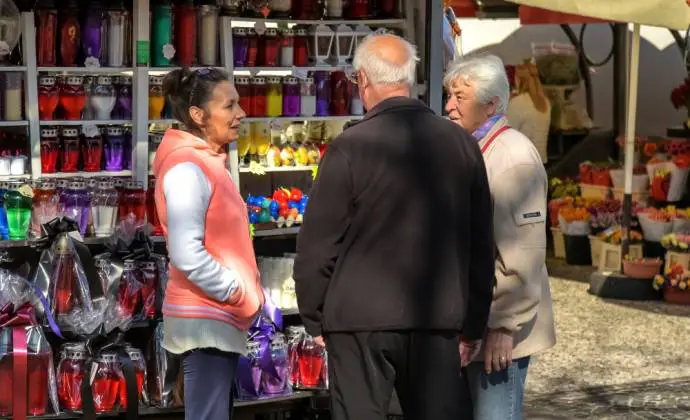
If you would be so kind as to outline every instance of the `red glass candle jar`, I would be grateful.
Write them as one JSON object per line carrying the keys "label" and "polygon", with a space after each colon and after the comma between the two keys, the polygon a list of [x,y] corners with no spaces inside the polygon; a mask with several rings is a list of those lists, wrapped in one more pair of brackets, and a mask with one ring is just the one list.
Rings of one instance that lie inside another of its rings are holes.
{"label": "red glass candle jar", "polygon": [[42,173],[53,173],[57,172],[57,164],[60,151],[60,146],[58,136],[58,130],[54,128],[45,128],[41,130],[40,150],[41,152],[41,169]]}
{"label": "red glass candle jar", "polygon": [[297,0],[293,2],[293,15],[295,19],[306,20],[316,19],[315,13],[317,0]]}
{"label": "red glass candle jar", "polygon": [[278,65],[279,50],[280,46],[280,42],[276,28],[267,28],[262,39],[262,46],[261,51],[263,59],[262,61],[264,66],[270,67],[274,67]]}
{"label": "red glass candle jar", "polygon": [[349,102],[350,98],[349,89],[349,84],[347,79],[345,73],[341,71],[332,72],[330,80],[331,84],[331,100],[332,114],[338,116],[344,116],[349,114]]}
{"label": "red glass candle jar", "polygon": [[62,347],[60,360],[57,367],[57,391],[59,403],[61,408],[72,411],[82,410],[81,386],[85,376],[84,368],[86,357],[85,347],[83,343],[67,343]]}
{"label": "red glass candle jar", "polygon": [[155,298],[157,287],[157,267],[155,262],[151,261],[138,262],[139,278],[141,282],[142,286],[141,290],[142,310],[143,315],[147,318],[152,319],[155,317],[156,311]]}
{"label": "red glass candle jar", "polygon": [[152,225],[153,229],[150,235],[157,236],[162,236],[163,234],[161,223],[157,211],[155,201],[155,191],[156,179],[152,177],[149,181],[149,186],[147,192],[147,219],[148,223]]}
{"label": "red glass candle jar", "polygon": [[175,37],[176,51],[175,56],[179,65],[188,67],[194,65],[197,59],[197,41],[196,37],[197,31],[197,19],[196,10],[193,1],[189,0],[175,7]]}
{"label": "red glass candle jar", "polygon": [[36,237],[41,237],[41,226],[60,216],[60,210],[55,182],[43,181],[34,190],[34,195],[32,200],[31,229]]}
{"label": "red glass candle jar", "polygon": [[136,182],[130,181],[126,185],[120,201],[119,212],[120,220],[125,220],[131,217],[135,220],[138,225],[144,223],[146,212],[146,193],[144,190],[142,185]]}
{"label": "red glass candle jar", "polygon": [[117,354],[107,352],[96,358],[94,362],[97,366],[92,385],[93,400],[96,411],[100,413],[112,411],[115,405],[119,392],[121,372]]}
{"label": "red glass candle jar", "polygon": [[141,288],[141,283],[138,274],[136,263],[134,260],[125,260],[124,262],[123,271],[119,285],[118,294],[119,313],[124,319],[131,318],[134,314],[135,310],[139,304],[141,296],[140,290]]}
{"label": "red glass candle jar", "polygon": [[103,139],[98,131],[91,136],[85,136],[82,150],[84,171],[89,172],[97,172],[101,170],[101,165],[103,154]]}
{"label": "red glass candle jar", "polygon": [[53,9],[37,9],[35,13],[36,15],[36,58],[38,66],[56,66],[56,46],[57,24],[57,11]]}
{"label": "red glass candle jar", "polygon": [[321,377],[324,361],[324,349],[316,343],[311,336],[306,336],[302,342],[299,349],[298,367],[299,371],[299,383],[301,387],[308,388],[317,388],[321,383]]}
{"label": "red glass candle jar", "polygon": [[79,49],[81,43],[80,36],[80,27],[78,10],[74,8],[69,8],[60,12],[59,19],[59,51],[60,61],[62,66],[76,66]]}
{"label": "red glass candle jar", "polygon": [[265,117],[267,110],[267,92],[266,79],[263,77],[255,77],[252,79],[251,90],[251,102],[250,109],[251,111],[249,115],[252,117]]}
{"label": "red glass candle jar", "polygon": [[41,76],[39,79],[38,94],[39,116],[40,120],[54,120],[54,113],[58,105],[59,99],[58,88],[56,84],[56,78],[51,76]]}
{"label": "red glass candle jar", "polygon": [[61,171],[63,172],[76,172],[78,169],[80,150],[80,143],[77,128],[72,128],[67,127],[62,128],[61,135],[62,148]]}
{"label": "red glass candle jar", "polygon": [[82,76],[68,76],[65,81],[65,83],[61,85],[59,90],[60,100],[60,104],[64,113],[65,120],[77,120],[81,119],[81,115],[86,103],[86,93],[83,85],[84,79]]}
{"label": "red glass candle jar", "polygon": [[54,274],[53,272],[54,280],[51,292],[51,301],[53,313],[58,318],[62,315],[70,312],[75,306],[79,306],[81,303],[80,293],[78,287],[78,280],[75,273],[74,265],[76,264],[74,251],[67,246],[55,246],[56,259],[60,261],[56,266]]}
{"label": "red glass candle jar", "polygon": [[[132,347],[127,347],[125,351],[131,360],[133,365],[137,386],[138,399],[141,400],[146,370],[146,366],[143,354],[140,350]],[[120,408],[127,408],[126,383],[124,377],[122,377],[120,383]]]}
{"label": "red glass candle jar", "polygon": [[349,18],[354,19],[365,19],[369,17],[369,0],[350,0],[349,14],[350,14]]}
{"label": "red glass candle jar", "polygon": [[[46,413],[49,402],[48,381],[48,373],[52,363],[50,351],[46,343],[39,343],[37,349],[28,337],[26,343],[28,352],[27,357],[27,411],[23,416],[13,412],[14,387],[20,384],[13,384],[14,380],[12,348],[12,328],[6,328],[0,331],[0,385],[0,416],[13,416],[17,418],[23,418],[27,415],[42,415]],[[31,330],[40,327],[28,327],[27,337],[38,336],[40,332]],[[10,351],[4,353],[6,349]],[[46,339],[42,337],[41,341]]]}
{"label": "red glass candle jar", "polygon": [[251,88],[250,81],[249,77],[245,76],[236,76],[235,79],[235,85],[238,92],[240,98],[239,103],[242,109],[249,115],[251,110]]}
{"label": "red glass candle jar", "polygon": [[258,59],[259,45],[259,38],[257,33],[252,27],[247,30],[247,50],[246,67],[253,67],[257,66]]}
{"label": "red glass candle jar", "polygon": [[294,58],[293,62],[294,66],[308,66],[308,31],[304,28],[300,28],[295,31],[294,48]]}

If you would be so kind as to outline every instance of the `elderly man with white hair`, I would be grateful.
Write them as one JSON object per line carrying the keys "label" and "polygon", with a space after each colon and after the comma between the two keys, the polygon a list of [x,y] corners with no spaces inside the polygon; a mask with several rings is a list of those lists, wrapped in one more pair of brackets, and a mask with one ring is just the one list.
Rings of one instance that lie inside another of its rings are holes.
{"label": "elderly man with white hair", "polygon": [[465,130],[435,114],[422,101],[408,97],[416,78],[417,49],[402,38],[390,34],[371,36],[358,46],[354,59],[352,79],[368,112],[362,120],[349,125],[330,145],[319,168],[298,239],[294,276],[300,313],[307,331],[327,346],[333,420],[385,420],[394,388],[397,392],[406,420],[459,420],[471,414],[468,391],[462,377],[458,350],[461,334],[469,340],[479,340],[484,336],[493,287],[494,255],[490,193],[483,160],[475,141]]}
{"label": "elderly man with white hair", "polygon": [[[529,139],[511,127],[505,116],[509,98],[509,86],[503,62],[497,56],[483,56],[459,61],[452,64],[443,80],[449,97],[446,109],[451,120],[471,133],[477,141],[485,162],[493,203],[494,238],[496,248],[495,273],[495,285],[487,332],[480,353],[473,363],[465,364],[474,406],[474,418],[480,420],[520,419],[523,393],[530,357],[555,345],[555,335],[548,275],[545,263],[546,252],[547,176],[538,152]],[[472,343],[462,343],[461,347],[467,355]]]}

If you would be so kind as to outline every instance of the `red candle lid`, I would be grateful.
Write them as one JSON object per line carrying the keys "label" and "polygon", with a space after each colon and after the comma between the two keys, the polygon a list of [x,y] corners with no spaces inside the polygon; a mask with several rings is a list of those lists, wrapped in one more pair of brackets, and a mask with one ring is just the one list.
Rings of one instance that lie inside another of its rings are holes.
{"label": "red candle lid", "polygon": [[[291,29],[286,29],[281,32],[282,36],[287,37],[291,37],[295,35],[295,32]],[[305,33],[306,35],[306,32]]]}
{"label": "red candle lid", "polygon": [[262,85],[266,83],[266,79],[264,77],[258,76],[253,78],[252,79],[252,84],[257,85]]}
{"label": "red candle lid", "polygon": [[122,127],[114,126],[110,126],[112,127],[107,127],[107,135],[110,136],[122,136],[123,134],[123,129]]}
{"label": "red candle lid", "polygon": [[56,138],[59,131],[55,128],[42,128],[40,132],[40,136],[42,137],[49,138]]}
{"label": "red candle lid", "polygon": [[277,29],[275,28],[267,28],[265,32],[265,36],[270,36],[274,37],[278,35]]}
{"label": "red candle lid", "polygon": [[39,85],[44,86],[51,86],[55,85],[56,81],[55,77],[51,76],[41,76],[39,79]]}
{"label": "red candle lid", "polygon": [[141,183],[137,181],[136,181],[131,180],[126,183],[126,188],[129,189],[135,190],[138,189],[143,189],[143,187]]}
{"label": "red candle lid", "polygon": [[77,137],[78,135],[78,129],[76,128],[63,127],[61,130],[61,133],[63,137]]}
{"label": "red candle lid", "polygon": [[233,36],[246,36],[247,34],[247,28],[233,28],[232,31]]}
{"label": "red candle lid", "polygon": [[306,28],[297,28],[295,32],[297,36],[307,36],[308,33]]}
{"label": "red candle lid", "polygon": [[235,83],[237,84],[244,85],[248,85],[250,82],[250,78],[247,76],[238,76],[236,77],[235,78]]}
{"label": "red candle lid", "polygon": [[81,76],[68,76],[66,79],[66,83],[73,86],[82,85],[85,79]]}

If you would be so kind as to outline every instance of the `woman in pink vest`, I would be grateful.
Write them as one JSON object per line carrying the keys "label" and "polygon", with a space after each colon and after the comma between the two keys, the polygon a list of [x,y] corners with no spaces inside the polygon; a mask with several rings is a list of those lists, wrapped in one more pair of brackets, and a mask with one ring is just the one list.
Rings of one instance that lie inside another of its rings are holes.
{"label": "woman in pink vest", "polygon": [[168,129],[157,151],[154,163],[156,205],[166,239],[170,260],[170,276],[163,305],[164,327],[163,347],[172,353],[183,355],[186,418],[197,420],[229,419],[232,405],[231,388],[239,355],[246,352],[246,332],[264,302],[249,229],[246,207],[226,168],[225,145],[237,139],[240,122],[246,115],[240,106],[238,92],[230,82],[226,73],[216,69],[202,69],[194,71],[183,69],[167,73],[163,88],[171,104],[174,117],[186,127],[185,131]]}

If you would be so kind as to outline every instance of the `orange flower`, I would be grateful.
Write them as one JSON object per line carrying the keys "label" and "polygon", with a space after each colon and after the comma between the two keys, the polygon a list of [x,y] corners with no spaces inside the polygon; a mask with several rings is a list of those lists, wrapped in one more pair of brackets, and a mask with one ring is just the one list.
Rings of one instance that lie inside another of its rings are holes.
{"label": "orange flower", "polygon": [[651,142],[647,142],[644,146],[644,152],[645,156],[650,157],[654,156],[657,150],[657,146],[656,143]]}

